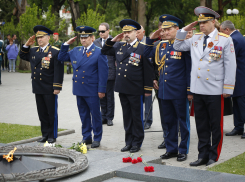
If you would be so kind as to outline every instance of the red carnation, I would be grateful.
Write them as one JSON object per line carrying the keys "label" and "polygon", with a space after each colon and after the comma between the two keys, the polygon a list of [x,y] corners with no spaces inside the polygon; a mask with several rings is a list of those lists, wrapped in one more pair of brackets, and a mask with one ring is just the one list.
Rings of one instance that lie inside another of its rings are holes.
{"label": "red carnation", "polygon": [[138,163],[137,159],[133,159],[132,162],[134,164]]}
{"label": "red carnation", "polygon": [[131,156],[130,158],[129,156],[127,159],[127,162],[131,162],[132,160]]}
{"label": "red carnation", "polygon": [[149,172],[154,172],[154,167],[152,166],[148,166]]}
{"label": "red carnation", "polygon": [[145,172],[149,172],[149,170],[148,166],[145,166],[144,168]]}
{"label": "red carnation", "polygon": [[129,162],[128,161],[128,158],[124,158],[121,160],[125,163]]}
{"label": "red carnation", "polygon": [[140,157],[138,157],[137,160],[138,162],[142,162],[142,158]]}

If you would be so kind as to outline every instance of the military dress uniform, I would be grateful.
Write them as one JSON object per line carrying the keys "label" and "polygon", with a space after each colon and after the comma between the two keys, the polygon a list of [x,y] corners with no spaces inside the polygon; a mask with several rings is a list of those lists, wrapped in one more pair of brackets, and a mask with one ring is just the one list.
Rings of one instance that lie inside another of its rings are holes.
{"label": "military dress uniform", "polygon": [[[37,46],[31,48],[23,46],[20,52],[20,58],[24,60],[29,61],[31,65],[31,70],[32,88],[34,95],[35,93],[38,114],[41,122],[41,126],[42,136],[50,141],[49,139],[53,139],[57,138],[58,126],[58,115],[57,111],[58,105],[58,96],[53,94],[54,90],[61,90],[62,88],[63,77],[64,71],[64,67],[62,63],[58,62],[57,58],[58,58],[59,49],[48,44],[44,50],[41,47]],[[34,26],[34,32],[36,33],[36,37],[52,34],[52,31],[43,26]]]}
{"label": "military dress uniform", "polygon": [[[106,93],[106,87],[108,75],[108,67],[107,63],[108,61],[105,55],[101,54],[101,49],[92,43],[89,49],[86,51],[84,46],[79,46],[74,48],[68,52],[70,46],[64,44],[61,46],[61,50],[57,59],[62,62],[68,61],[71,62],[73,69],[73,94],[76,95],[78,109],[82,124],[82,129],[83,141],[87,144],[91,144],[92,140],[92,130],[94,134],[94,141],[100,142],[102,137],[102,125],[100,109],[100,100],[97,92]],[[94,28],[86,26],[81,26],[76,28],[77,31],[80,32],[81,37],[86,37],[96,31]]]}
{"label": "military dress uniform", "polygon": [[[106,42],[102,49],[102,53],[106,55],[116,56],[117,65],[115,85],[115,91],[120,93],[119,94],[123,112],[123,117],[125,133],[125,141],[131,152],[135,152],[139,150],[142,144],[144,137],[143,108],[142,109],[143,102],[143,93],[152,93],[153,79],[153,67],[149,61],[144,54],[145,45],[141,43],[136,39],[132,42],[132,45],[128,44],[125,42],[119,42],[116,47],[112,46],[116,43],[109,38]],[[141,28],[139,24],[132,20],[125,19],[119,23],[122,28],[122,31],[129,31],[138,30]]]}
{"label": "military dress uniform", "polygon": [[[191,81],[190,90],[194,95],[194,108],[197,132],[199,140],[198,145],[198,150],[199,152],[198,159],[202,161],[197,163],[201,165],[201,163],[208,162],[207,165],[208,165],[218,160],[221,152],[223,137],[223,94],[232,94],[233,92],[235,82],[236,62],[234,46],[231,38],[223,33],[219,33],[216,28],[207,36],[201,32],[195,34],[192,38],[185,40],[187,32],[183,30],[178,30],[174,46],[175,49],[181,51],[190,51],[191,53],[192,62]],[[199,22],[211,20],[220,16],[214,11],[205,7],[197,7],[194,11],[197,16],[199,16],[198,20]],[[196,163],[192,163],[189,165],[196,165]]]}
{"label": "military dress uniform", "polygon": [[[191,60],[190,55],[186,52],[181,52],[174,49],[173,46],[174,40],[162,40],[153,50],[156,65],[158,65],[158,71],[160,72],[158,96],[162,107],[163,115],[166,124],[168,129],[165,139],[166,149],[167,153],[161,156],[163,159],[167,159],[171,157],[177,157],[178,151],[180,155],[181,154],[188,154],[189,149],[190,133],[189,103],[187,96],[190,92],[190,80]],[[159,17],[159,19],[162,23],[162,29],[169,28],[174,26],[178,26],[183,22],[179,19],[171,15],[164,14]],[[178,130],[179,126],[181,133],[181,141],[178,147]],[[183,155],[177,159],[181,161],[186,159],[187,155]]]}
{"label": "military dress uniform", "polygon": [[53,47],[54,46],[60,49],[62,44],[63,43],[59,40],[58,40],[54,43]]}

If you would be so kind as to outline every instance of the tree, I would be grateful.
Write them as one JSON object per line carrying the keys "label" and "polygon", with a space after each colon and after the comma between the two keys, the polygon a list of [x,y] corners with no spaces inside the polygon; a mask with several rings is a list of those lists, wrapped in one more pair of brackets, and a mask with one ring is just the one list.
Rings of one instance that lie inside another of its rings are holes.
{"label": "tree", "polygon": [[146,2],[145,4],[144,0],[138,0],[138,23],[141,24],[144,28],[145,26],[145,20],[146,16],[145,18],[146,8]]}
{"label": "tree", "polygon": [[72,0],[68,0],[68,2],[70,6],[72,18],[72,24],[74,31],[77,26],[76,21],[80,16],[80,14],[79,1]]}

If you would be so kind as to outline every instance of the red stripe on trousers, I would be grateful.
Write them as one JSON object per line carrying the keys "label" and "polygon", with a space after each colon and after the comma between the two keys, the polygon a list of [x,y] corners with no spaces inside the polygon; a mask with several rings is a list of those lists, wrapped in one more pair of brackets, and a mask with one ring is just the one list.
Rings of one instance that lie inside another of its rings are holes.
{"label": "red stripe on trousers", "polygon": [[220,123],[221,137],[220,141],[217,148],[217,155],[218,153],[216,160],[217,162],[218,160],[221,152],[223,140],[223,119],[224,115],[223,117],[224,109],[224,98],[222,94],[221,96],[221,118]]}

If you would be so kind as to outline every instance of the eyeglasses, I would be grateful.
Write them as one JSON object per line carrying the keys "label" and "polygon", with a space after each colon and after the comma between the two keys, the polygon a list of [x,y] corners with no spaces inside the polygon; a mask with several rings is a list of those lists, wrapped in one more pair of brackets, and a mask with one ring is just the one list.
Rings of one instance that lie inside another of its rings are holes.
{"label": "eyeglasses", "polygon": [[98,33],[105,33],[107,31],[105,30],[101,30],[103,31],[98,31]]}

